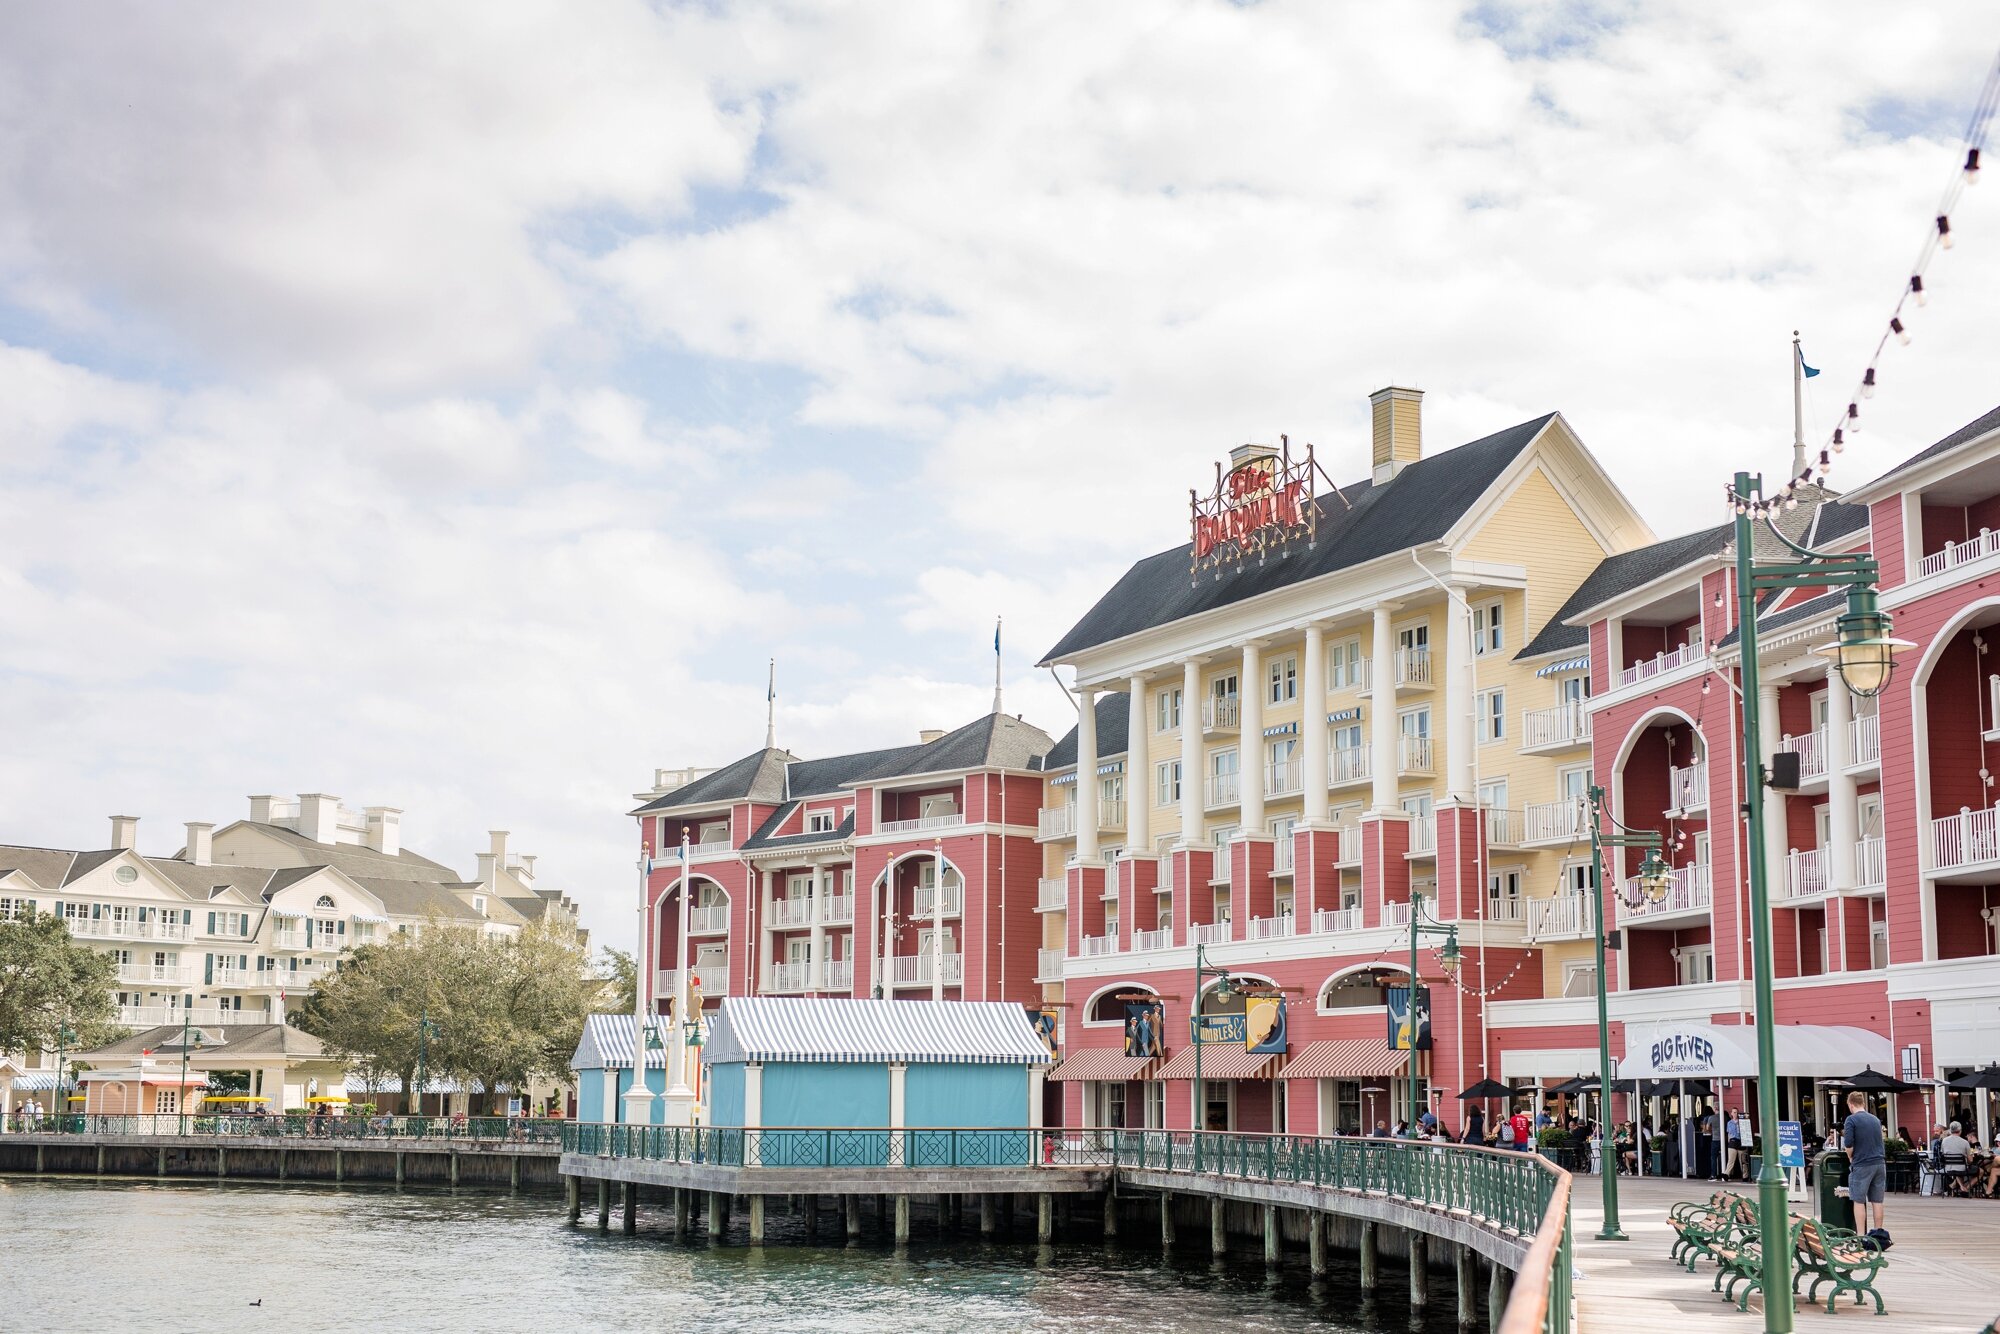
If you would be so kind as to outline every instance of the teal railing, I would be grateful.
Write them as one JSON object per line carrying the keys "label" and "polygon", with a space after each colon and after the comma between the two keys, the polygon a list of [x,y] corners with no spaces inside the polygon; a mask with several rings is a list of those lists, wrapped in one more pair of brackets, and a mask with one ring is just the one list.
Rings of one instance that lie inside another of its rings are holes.
{"label": "teal railing", "polygon": [[99,1136],[161,1136],[214,1139],[276,1138],[327,1141],[411,1140],[557,1144],[565,1121],[516,1117],[310,1116],[190,1113],[146,1115],[60,1114],[10,1120],[9,1128],[16,1131]]}

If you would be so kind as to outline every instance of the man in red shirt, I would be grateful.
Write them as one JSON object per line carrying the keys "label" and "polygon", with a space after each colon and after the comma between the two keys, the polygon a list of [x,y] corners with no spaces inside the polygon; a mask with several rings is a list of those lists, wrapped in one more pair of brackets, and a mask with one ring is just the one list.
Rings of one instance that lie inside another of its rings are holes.
{"label": "man in red shirt", "polygon": [[1532,1120],[1524,1110],[1517,1110],[1510,1119],[1510,1126],[1515,1147],[1523,1151],[1529,1151],[1533,1148],[1532,1137]]}

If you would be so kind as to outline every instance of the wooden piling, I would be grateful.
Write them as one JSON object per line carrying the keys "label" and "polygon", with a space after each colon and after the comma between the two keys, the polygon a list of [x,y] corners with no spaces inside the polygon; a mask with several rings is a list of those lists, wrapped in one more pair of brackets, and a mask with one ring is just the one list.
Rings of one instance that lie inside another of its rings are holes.
{"label": "wooden piling", "polygon": [[1371,1292],[1378,1286],[1378,1253],[1376,1223],[1372,1220],[1362,1220],[1358,1245],[1359,1265],[1359,1286],[1365,1292]]}
{"label": "wooden piling", "polygon": [[1491,1334],[1499,1334],[1512,1283],[1512,1273],[1499,1263],[1492,1263],[1490,1267],[1487,1298],[1489,1316],[1488,1323]]}
{"label": "wooden piling", "polygon": [[1274,1204],[1266,1203],[1263,1208],[1264,1258],[1267,1269],[1278,1267],[1282,1264],[1282,1239],[1278,1207]]}
{"label": "wooden piling", "polygon": [[894,1242],[897,1246],[907,1246],[910,1235],[910,1197],[906,1194],[897,1194],[894,1198],[893,1212]]}
{"label": "wooden piling", "polygon": [[[581,1206],[580,1178],[567,1175],[564,1179],[568,1222],[573,1224],[579,1221]],[[397,1178],[399,1185],[403,1179],[403,1156],[400,1152],[396,1154],[397,1162]]]}
{"label": "wooden piling", "polygon": [[1458,1305],[1458,1323],[1461,1329],[1470,1329],[1477,1321],[1477,1264],[1475,1254],[1471,1247],[1461,1244],[1456,1247],[1455,1259]]}
{"label": "wooden piling", "polygon": [[1421,1310],[1428,1305],[1427,1237],[1422,1232],[1411,1230],[1408,1234],[1410,1273],[1410,1302],[1413,1310]]}
{"label": "wooden piling", "polygon": [[749,1241],[752,1246],[763,1246],[765,1238],[766,1197],[760,1194],[751,1196],[749,1207]]}
{"label": "wooden piling", "polygon": [[1160,1236],[1163,1249],[1171,1249],[1175,1243],[1175,1229],[1173,1213],[1173,1197],[1170,1192],[1162,1191],[1160,1199]]}
{"label": "wooden piling", "polygon": [[1046,1245],[1052,1243],[1054,1236],[1053,1196],[1045,1192],[1038,1195],[1037,1212],[1037,1238],[1038,1244]]}
{"label": "wooden piling", "polygon": [[676,1242],[685,1243],[688,1237],[690,1222],[690,1192],[683,1188],[674,1188],[672,1192],[673,1222],[673,1235]]}
{"label": "wooden piling", "polygon": [[1327,1248],[1328,1218],[1317,1211],[1310,1211],[1307,1216],[1310,1273],[1316,1278],[1325,1277],[1329,1271]]}
{"label": "wooden piling", "polygon": [[1210,1197],[1210,1246],[1212,1255],[1220,1257],[1226,1254],[1227,1247],[1226,1224],[1226,1201],[1220,1196]]}
{"label": "wooden piling", "polygon": [[1107,1187],[1104,1198],[1102,1231],[1106,1238],[1115,1238],[1118,1233],[1118,1200],[1115,1188]]}
{"label": "wooden piling", "polygon": [[707,1225],[709,1238],[712,1242],[723,1240],[726,1236],[728,1223],[726,1198],[723,1193],[711,1191],[707,1195]]}
{"label": "wooden piling", "polygon": [[845,1217],[845,1229],[847,1238],[851,1241],[857,1241],[861,1235],[861,1210],[860,1197],[853,1195],[841,1196]]}
{"label": "wooden piling", "polygon": [[597,1226],[599,1231],[607,1231],[609,1227],[610,1209],[610,1182],[608,1178],[600,1178],[597,1182]]}
{"label": "wooden piling", "polygon": [[979,1198],[979,1230],[981,1238],[990,1240],[996,1235],[997,1226],[995,1200],[991,1193],[982,1193]]}
{"label": "wooden piling", "polygon": [[622,1203],[622,1230],[625,1235],[636,1234],[638,1187],[635,1182],[623,1182]]}

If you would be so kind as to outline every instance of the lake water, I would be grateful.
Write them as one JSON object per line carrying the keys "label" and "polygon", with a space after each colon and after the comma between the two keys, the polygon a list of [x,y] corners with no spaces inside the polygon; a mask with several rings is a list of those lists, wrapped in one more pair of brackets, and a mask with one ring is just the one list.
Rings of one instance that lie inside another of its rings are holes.
{"label": "lake water", "polygon": [[742,1245],[742,1211],[736,1216],[736,1245],[673,1244],[663,1213],[642,1209],[639,1234],[597,1233],[592,1212],[579,1227],[565,1223],[560,1196],[377,1187],[119,1182],[0,1176],[0,1327],[7,1330],[274,1331],[538,1331],[852,1331],[968,1334],[972,1331],[1444,1331],[1456,1329],[1449,1278],[1434,1275],[1429,1322],[1412,1326],[1400,1264],[1385,1261],[1381,1302],[1362,1304],[1349,1257],[1336,1252],[1333,1279],[1313,1284],[1298,1264],[1268,1281],[1257,1250],[1213,1265],[1204,1244],[1169,1262],[1135,1236],[1118,1247],[1083,1240],[1040,1251],[1032,1244],[959,1238],[918,1242],[900,1254],[871,1238],[850,1248],[825,1213],[818,1244],[805,1243],[801,1222],[773,1210],[765,1248]]}

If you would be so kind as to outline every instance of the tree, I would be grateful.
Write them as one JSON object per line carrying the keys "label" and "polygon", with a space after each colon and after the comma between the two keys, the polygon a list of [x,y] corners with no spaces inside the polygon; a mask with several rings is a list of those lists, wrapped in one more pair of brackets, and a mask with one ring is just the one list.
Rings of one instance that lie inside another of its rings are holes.
{"label": "tree", "polygon": [[113,998],[118,966],[110,955],[77,943],[54,914],[31,913],[19,919],[0,921],[0,1051],[53,1051],[60,1045],[72,1051],[98,1046],[118,1035]]}
{"label": "tree", "polygon": [[600,952],[599,971],[603,981],[603,990],[595,1001],[598,1010],[618,1013],[630,1013],[635,1009],[638,980],[638,965],[634,954],[607,947]]}

